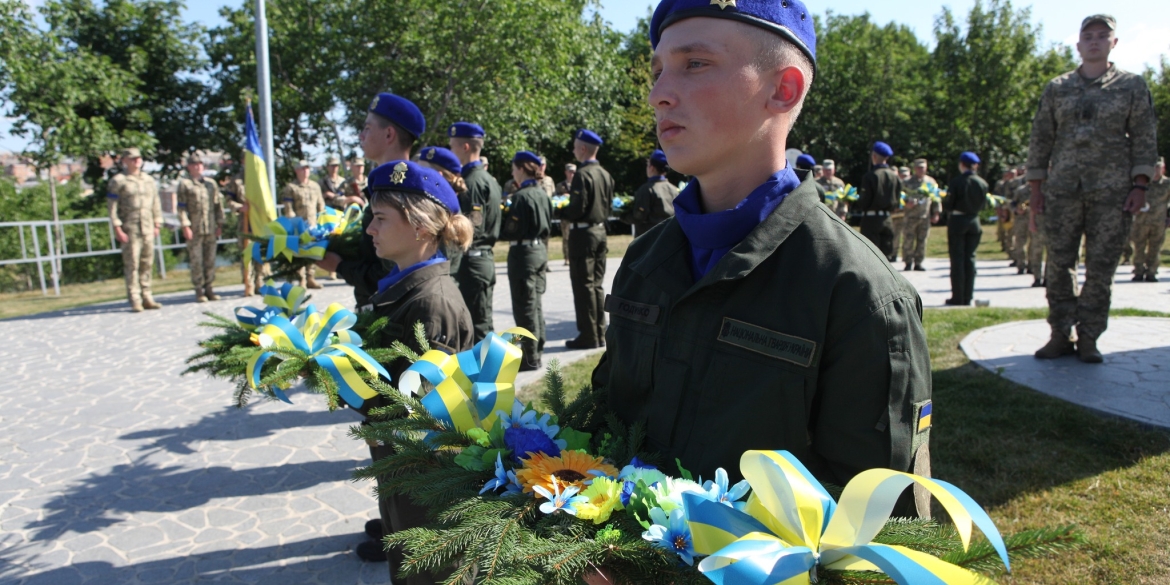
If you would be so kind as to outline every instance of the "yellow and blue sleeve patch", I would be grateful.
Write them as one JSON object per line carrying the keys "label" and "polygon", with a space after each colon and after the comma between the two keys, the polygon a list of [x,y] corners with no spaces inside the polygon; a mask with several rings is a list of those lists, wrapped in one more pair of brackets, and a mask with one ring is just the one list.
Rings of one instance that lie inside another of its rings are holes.
{"label": "yellow and blue sleeve patch", "polygon": [[932,422],[932,401],[928,401],[919,407],[918,414],[917,432],[920,433],[931,428]]}

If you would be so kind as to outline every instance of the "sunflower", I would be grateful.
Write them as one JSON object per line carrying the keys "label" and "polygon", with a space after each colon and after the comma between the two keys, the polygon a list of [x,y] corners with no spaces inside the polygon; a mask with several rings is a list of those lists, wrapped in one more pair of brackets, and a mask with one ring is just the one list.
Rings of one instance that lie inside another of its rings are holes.
{"label": "sunflower", "polygon": [[553,478],[557,479],[557,484],[561,486],[571,485],[580,488],[585,488],[584,482],[600,475],[614,477],[618,475],[618,470],[601,459],[578,451],[563,451],[558,458],[541,453],[537,453],[525,460],[521,469],[516,472],[517,479],[523,487],[525,493],[533,493],[533,486],[541,486],[550,492],[554,491]]}

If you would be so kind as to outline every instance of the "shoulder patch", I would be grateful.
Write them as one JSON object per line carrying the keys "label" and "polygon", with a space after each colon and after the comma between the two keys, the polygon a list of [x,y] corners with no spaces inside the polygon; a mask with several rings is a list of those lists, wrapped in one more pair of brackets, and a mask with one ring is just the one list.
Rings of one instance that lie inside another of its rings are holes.
{"label": "shoulder patch", "polygon": [[725,317],[717,338],[721,342],[804,367],[808,367],[813,364],[816,354],[817,342],[774,331],[741,321]]}
{"label": "shoulder patch", "polygon": [[917,405],[917,418],[916,433],[921,433],[931,428],[932,424],[932,400],[928,400]]}
{"label": "shoulder patch", "polygon": [[604,304],[604,310],[615,316],[620,316],[635,321],[645,323],[651,325],[656,325],[662,308],[657,305],[645,304],[627,300],[611,295],[607,295]]}

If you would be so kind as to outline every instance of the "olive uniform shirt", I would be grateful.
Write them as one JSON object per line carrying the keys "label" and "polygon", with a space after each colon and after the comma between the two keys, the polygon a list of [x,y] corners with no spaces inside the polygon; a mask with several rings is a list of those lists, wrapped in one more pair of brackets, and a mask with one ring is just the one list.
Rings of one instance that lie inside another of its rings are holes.
{"label": "olive uniform shirt", "polygon": [[887,166],[880,166],[870,170],[863,179],[857,202],[857,210],[862,212],[877,211],[893,212],[899,209],[900,195],[904,189],[900,178],[895,170]]}
{"label": "olive uniform shirt", "polygon": [[153,231],[162,225],[163,220],[157,184],[153,178],[143,171],[133,175],[119,173],[108,183],[109,201],[109,217],[114,227],[121,227],[129,235],[141,234],[153,238]]}
{"label": "olive uniform shirt", "polygon": [[345,178],[339,174],[335,179],[331,179],[327,175],[320,178],[318,182],[325,204],[338,209],[344,209],[344,199],[346,195],[345,190],[347,183]]}
{"label": "olive uniform shirt", "polygon": [[937,182],[933,177],[926,175],[920,180],[915,175],[902,182],[907,201],[914,200],[915,206],[906,205],[906,219],[927,219],[940,213],[941,203],[926,193],[919,192],[921,187],[932,185],[937,188]]}
{"label": "olive uniform shirt", "polygon": [[459,196],[461,210],[470,220],[474,228],[471,248],[493,247],[499,236],[502,211],[500,207],[502,198],[500,184],[480,165],[473,165],[461,174],[468,189]]}
{"label": "olive uniform shirt", "polygon": [[210,179],[201,177],[197,180],[188,178],[180,180],[177,192],[177,202],[181,227],[191,227],[194,235],[213,235],[222,228],[224,217],[223,199],[215,182]]}
{"label": "olive uniform shirt", "polygon": [[697,475],[711,477],[719,466],[737,477],[741,454],[752,449],[792,451],[820,480],[844,486],[858,471],[878,467],[910,471],[915,453],[928,445],[931,390],[930,356],[921,319],[922,305],[915,288],[891,268],[884,255],[818,201],[814,184],[808,178],[698,282],[693,281],[688,241],[676,219],[668,220],[630,245],[605,304],[613,319],[606,335],[607,350],[592,376],[593,385],[607,393],[610,408],[626,423],[644,423],[650,449],[680,462]]}
{"label": "olive uniform shirt", "polygon": [[680,191],[664,177],[652,177],[635,192],[632,203],[632,210],[626,220],[635,227],[635,236],[643,235],[656,225],[674,216],[674,210],[673,201]]}
{"label": "olive uniform shirt", "polygon": [[285,205],[284,210],[284,217],[300,217],[311,226],[315,226],[318,214],[324,211],[325,204],[319,185],[311,181],[307,181],[303,184],[294,182],[285,185],[281,192],[281,198]]}
{"label": "olive uniform shirt", "polygon": [[573,179],[570,189],[570,199],[568,204],[562,211],[562,216],[570,222],[600,224],[606,221],[612,208],[614,193],[614,182],[611,175],[595,161],[581,163]]}
{"label": "olive uniform shirt", "polygon": [[944,211],[949,214],[954,211],[958,211],[965,215],[977,215],[987,203],[988,185],[981,177],[974,173],[963,173],[952,178],[948,187],[948,195],[943,203]]}

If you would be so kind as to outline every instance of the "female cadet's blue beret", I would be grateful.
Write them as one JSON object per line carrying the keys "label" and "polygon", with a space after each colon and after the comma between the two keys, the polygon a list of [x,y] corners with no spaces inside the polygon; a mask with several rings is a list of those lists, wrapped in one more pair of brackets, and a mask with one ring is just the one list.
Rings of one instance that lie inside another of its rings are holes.
{"label": "female cadet's blue beret", "polygon": [[816,38],[812,15],[801,0],[663,0],[655,10],[650,25],[650,38],[653,48],[657,47],[663,31],[673,23],[689,18],[702,17],[731,19],[763,28],[779,35],[793,44],[809,57],[815,72],[816,64]]}
{"label": "female cadet's blue beret", "polygon": [[512,160],[513,163],[518,165],[525,162],[531,162],[540,165],[542,162],[539,156],[529,151],[518,151]]}
{"label": "female cadet's blue beret", "polygon": [[814,166],[816,166],[816,162],[815,158],[807,154],[803,154],[798,156],[796,160],[796,164],[797,168],[804,169],[813,169]]}
{"label": "female cadet's blue beret", "polygon": [[892,148],[886,143],[881,141],[876,141],[873,146],[873,152],[882,156],[887,157],[893,156],[894,152]]}
{"label": "female cadet's blue beret", "polygon": [[655,150],[650,154],[649,159],[651,161],[662,166],[667,166],[667,159],[665,153],[661,150]]}
{"label": "female cadet's blue beret", "polygon": [[981,160],[975,152],[967,151],[960,154],[960,161],[966,164],[980,164]]}
{"label": "female cadet's blue beret", "polygon": [[425,119],[418,107],[411,101],[399,96],[389,93],[379,93],[371,103],[369,111],[380,115],[390,120],[413,135],[416,140],[424,133],[426,128]]}
{"label": "female cadet's blue beret", "polygon": [[587,143],[599,146],[603,144],[603,140],[599,135],[592,131],[587,129],[581,129],[575,134],[575,139]]}
{"label": "female cadet's blue beret", "polygon": [[436,165],[456,175],[460,175],[462,171],[462,165],[457,156],[453,152],[446,148],[434,146],[429,146],[421,149],[419,153],[420,160]]}
{"label": "female cadet's blue beret", "polygon": [[453,214],[460,213],[458,198],[453,189],[440,173],[433,169],[419,165],[410,161],[391,161],[379,166],[371,172],[368,178],[368,187],[372,192],[389,191],[412,193],[422,195],[443,206]]}
{"label": "female cadet's blue beret", "polygon": [[483,128],[477,124],[466,122],[456,122],[449,127],[448,132],[448,137],[472,138],[481,137],[485,137],[485,132]]}

